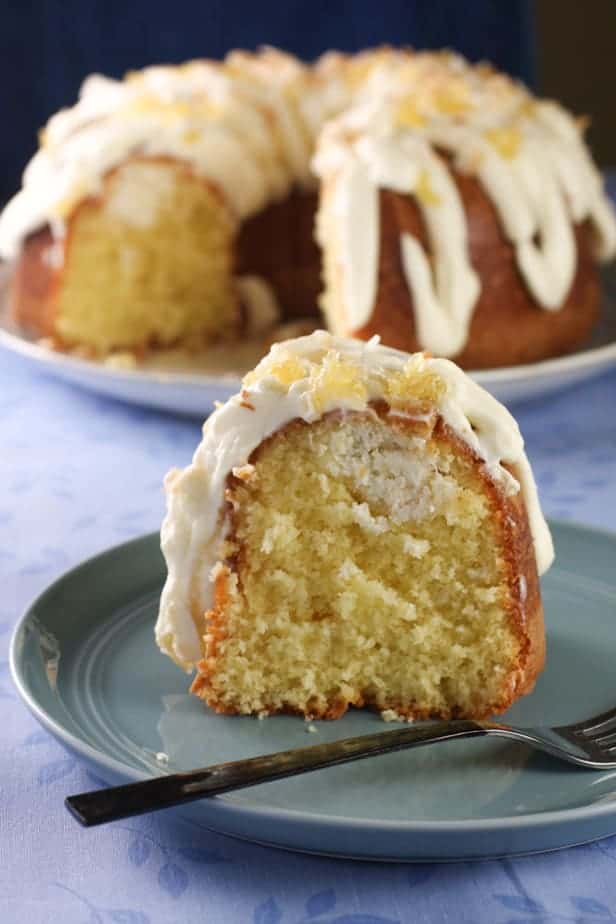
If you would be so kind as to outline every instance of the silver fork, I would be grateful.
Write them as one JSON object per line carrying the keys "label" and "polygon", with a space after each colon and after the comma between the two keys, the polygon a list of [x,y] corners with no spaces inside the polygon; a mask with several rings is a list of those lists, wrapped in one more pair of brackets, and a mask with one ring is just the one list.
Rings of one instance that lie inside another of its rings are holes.
{"label": "silver fork", "polygon": [[459,721],[422,723],[408,727],[235,761],[67,797],[65,801],[67,808],[82,825],[88,827],[255,785],[365,758],[435,743],[473,737],[498,736],[518,741],[563,760],[582,767],[599,770],[616,769],[616,708],[579,723],[554,727],[517,727],[490,721]]}

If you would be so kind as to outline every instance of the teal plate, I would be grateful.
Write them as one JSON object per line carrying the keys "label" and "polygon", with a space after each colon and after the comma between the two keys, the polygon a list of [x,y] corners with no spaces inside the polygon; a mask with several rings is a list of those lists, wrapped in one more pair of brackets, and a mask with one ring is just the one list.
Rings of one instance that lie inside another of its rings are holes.
{"label": "teal plate", "polygon": [[[216,715],[187,693],[188,677],[157,651],[152,633],[165,571],[156,533],[110,550],[66,574],[39,597],[19,623],[12,640],[11,667],[20,694],[37,719],[68,748],[88,762],[107,782],[127,781],[383,729],[380,717],[365,711],[351,711],[339,721],[314,723],[315,733],[298,717],[274,717],[264,720]],[[616,833],[616,774],[575,769],[508,742],[477,740],[451,743],[362,761],[193,803],[178,811],[208,828],[238,837],[289,849],[374,860],[443,860],[494,857],[556,849]],[[548,662],[534,692],[511,708],[505,719],[523,725],[574,722],[616,706],[616,535],[561,523],[553,524],[558,561],[543,581],[548,637]]]}

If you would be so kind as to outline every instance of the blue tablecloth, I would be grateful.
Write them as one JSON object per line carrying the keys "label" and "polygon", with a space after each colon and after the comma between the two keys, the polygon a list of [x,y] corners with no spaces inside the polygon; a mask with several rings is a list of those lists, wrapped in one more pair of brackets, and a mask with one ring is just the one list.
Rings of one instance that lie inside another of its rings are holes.
{"label": "blue tablecloth", "polygon": [[[274,924],[382,924],[394,922],[518,922],[597,922],[616,919],[616,837],[584,847],[523,859],[443,865],[412,866],[358,863],[295,855],[235,841],[162,814],[86,831],[79,828],[62,806],[66,794],[93,787],[84,767],[39,727],[17,698],[8,672],[7,651],[12,625],[31,599],[63,571],[104,548],[159,527],[164,508],[161,480],[168,467],[187,463],[199,439],[199,423],[111,402],[55,381],[4,350],[0,354],[0,457],[1,461],[0,532],[0,923],[5,924],[149,924],[168,922]],[[577,389],[516,409],[547,514],[616,529],[616,375],[615,371]]]}

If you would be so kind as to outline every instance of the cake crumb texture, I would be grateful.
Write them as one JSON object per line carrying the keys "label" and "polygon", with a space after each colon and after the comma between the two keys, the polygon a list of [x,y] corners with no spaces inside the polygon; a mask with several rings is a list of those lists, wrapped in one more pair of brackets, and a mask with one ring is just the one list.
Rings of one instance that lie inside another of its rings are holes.
{"label": "cake crumb texture", "polygon": [[[87,199],[77,210],[70,226],[71,241],[57,308],[57,334],[65,345],[83,344],[96,356],[120,349],[155,343],[162,347],[180,341],[202,345],[220,336],[220,331],[233,328],[237,312],[237,299],[231,276],[231,242],[234,229],[228,210],[202,179],[193,176],[188,168],[175,162],[134,160],[117,169],[107,178],[105,196]],[[101,311],[101,291],[105,291],[105,311]],[[107,281],[114,279],[113,290],[108,289]]]}
{"label": "cake crumb texture", "polygon": [[251,455],[256,477],[244,480],[229,476],[227,494],[230,521],[223,568],[218,572],[214,607],[206,615],[203,657],[193,689],[215,709],[229,713],[297,712],[309,718],[337,718],[351,705],[376,707],[387,719],[435,716],[483,716],[506,708],[519,687],[529,643],[511,616],[517,605],[505,547],[507,504],[476,459],[437,421],[430,427],[371,407],[365,412],[329,413],[311,425],[296,420],[272,436]]}

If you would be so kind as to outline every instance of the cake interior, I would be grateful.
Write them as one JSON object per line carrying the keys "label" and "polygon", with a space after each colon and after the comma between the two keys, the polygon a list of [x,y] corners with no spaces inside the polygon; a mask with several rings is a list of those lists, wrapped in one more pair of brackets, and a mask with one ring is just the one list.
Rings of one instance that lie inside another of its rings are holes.
{"label": "cake interior", "polygon": [[[149,344],[168,345],[180,340],[206,343],[235,325],[239,308],[231,277],[231,242],[235,223],[221,200],[205,182],[193,176],[187,168],[171,161],[132,160],[108,175],[102,196],[88,199],[72,215],[62,286],[57,307],[57,331],[66,345],[81,344],[98,354],[124,348],[138,348]],[[108,280],[113,280],[113,291],[109,291]]]}
{"label": "cake interior", "polygon": [[499,528],[502,518],[494,515],[494,498],[472,455],[463,452],[442,423],[419,422],[372,409],[366,412],[331,413],[312,425],[296,420],[270,438],[253,455],[250,468],[228,482],[232,529],[226,542],[224,580],[218,579],[216,605],[207,616],[206,651],[194,689],[218,710],[235,712],[294,711],[310,715],[336,717],[350,704],[372,706],[406,716],[484,714],[497,710],[510,693],[504,689],[520,655],[520,644],[507,616],[509,590]]}

